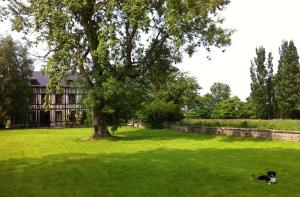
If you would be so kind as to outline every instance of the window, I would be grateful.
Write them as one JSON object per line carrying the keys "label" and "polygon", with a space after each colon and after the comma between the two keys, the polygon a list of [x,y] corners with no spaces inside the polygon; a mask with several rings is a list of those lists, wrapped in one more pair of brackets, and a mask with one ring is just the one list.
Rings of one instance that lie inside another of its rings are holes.
{"label": "window", "polygon": [[55,114],[55,118],[56,122],[58,122],[62,121],[62,111],[56,111]]}
{"label": "window", "polygon": [[69,94],[69,104],[76,104],[76,95],[74,94]]}
{"label": "window", "polygon": [[69,86],[73,85],[73,80],[67,80],[67,85]]}
{"label": "window", "polygon": [[76,114],[75,116],[76,112],[74,111],[70,111],[69,116],[68,114],[69,122],[75,123],[76,121]]}
{"label": "window", "polygon": [[55,96],[55,104],[62,104],[63,103],[63,99],[62,94],[58,94],[56,95]]}

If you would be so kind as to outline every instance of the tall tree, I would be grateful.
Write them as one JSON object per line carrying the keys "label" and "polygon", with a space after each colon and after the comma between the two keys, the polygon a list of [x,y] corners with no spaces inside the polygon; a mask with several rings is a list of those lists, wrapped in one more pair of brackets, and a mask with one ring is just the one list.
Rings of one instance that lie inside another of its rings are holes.
{"label": "tall tree", "polygon": [[275,118],[276,116],[276,104],[275,85],[275,81],[273,73],[273,59],[271,51],[268,55],[267,64],[267,75],[266,80],[267,98],[267,113],[268,119]]}
{"label": "tall tree", "polygon": [[13,125],[18,119],[19,123],[23,123],[26,117],[25,114],[31,94],[31,92],[28,86],[29,84],[29,78],[33,70],[32,61],[29,57],[27,48],[18,43],[13,41],[12,37],[9,36],[5,38],[0,38],[0,121],[3,125],[6,121],[10,120]]}
{"label": "tall tree", "polygon": [[[142,81],[143,76],[155,71],[154,67],[167,71],[176,63],[180,61],[182,54],[186,52],[190,55],[200,46],[204,47],[209,50],[211,46],[224,47],[230,43],[231,30],[224,29],[220,25],[224,19],[218,14],[231,1],[227,0],[208,0],[187,1],[179,0],[175,1],[163,0],[132,0],[128,1],[118,0],[89,0],[81,1],[59,0],[12,0],[9,5],[14,22],[15,29],[27,32],[33,30],[38,33],[38,40],[43,40],[47,42],[50,51],[46,70],[50,77],[49,90],[56,90],[63,76],[71,71],[80,70],[80,76],[85,80],[85,91],[89,98],[90,107],[93,111],[94,127],[94,138],[110,135],[107,128],[108,117],[120,118],[119,108],[115,109],[111,104],[123,100],[119,90],[130,91],[138,82]],[[160,62],[164,63],[161,67]]]}
{"label": "tall tree", "polygon": [[293,41],[283,41],[281,46],[279,50],[280,56],[278,68],[278,71],[276,75],[276,90],[278,105],[278,109],[279,117],[284,118],[299,118],[300,116],[299,103],[300,105],[300,71],[299,58],[296,46],[295,46]]}
{"label": "tall tree", "polygon": [[258,47],[260,48],[256,48],[256,57],[251,61],[250,74],[252,82],[251,83],[251,93],[250,95],[253,102],[256,108],[256,113],[258,118],[263,118],[265,119],[269,117],[268,110],[268,92],[267,85],[268,79],[270,76],[268,74],[267,66],[272,66],[272,57],[270,54],[269,57],[270,58],[267,63],[266,60],[266,52],[264,47]]}

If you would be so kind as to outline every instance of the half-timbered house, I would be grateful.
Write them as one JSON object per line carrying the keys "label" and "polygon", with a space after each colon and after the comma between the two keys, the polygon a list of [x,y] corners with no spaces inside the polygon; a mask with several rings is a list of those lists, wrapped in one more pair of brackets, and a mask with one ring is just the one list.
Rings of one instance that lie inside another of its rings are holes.
{"label": "half-timbered house", "polygon": [[50,94],[49,99],[49,103],[47,111],[44,105],[46,94],[46,87],[48,83],[49,78],[41,73],[43,72],[34,71],[30,80],[30,85],[33,91],[33,98],[28,110],[28,118],[27,125],[33,127],[64,127],[67,123],[71,126],[81,121],[83,110],[79,102],[81,98],[81,90],[71,85],[75,78],[74,76],[70,76],[65,80],[62,81],[62,92],[59,94]]}

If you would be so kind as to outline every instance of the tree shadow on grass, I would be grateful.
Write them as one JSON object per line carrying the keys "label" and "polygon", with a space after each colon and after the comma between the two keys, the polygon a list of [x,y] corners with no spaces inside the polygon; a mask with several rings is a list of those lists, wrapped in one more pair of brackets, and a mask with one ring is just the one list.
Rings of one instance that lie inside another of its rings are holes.
{"label": "tree shadow on grass", "polygon": [[211,135],[207,135],[191,133],[186,133],[169,129],[137,129],[133,130],[127,130],[129,131],[123,130],[122,132],[118,132],[113,136],[112,140],[121,141],[127,141],[146,140],[169,140],[178,139],[199,140],[206,140],[215,138],[215,136]]}
{"label": "tree shadow on grass", "polygon": [[186,132],[178,131],[170,129],[140,129],[130,130],[126,131],[126,129],[121,132],[117,132],[111,139],[111,140],[116,141],[126,141],[147,140],[170,140],[177,139],[194,140],[198,141],[214,139],[215,138],[219,138],[220,141],[229,142],[243,141],[258,142],[263,142],[270,141],[270,140],[262,138],[244,137],[226,136],[207,134],[203,133],[191,132]]}
{"label": "tree shadow on grass", "polygon": [[[300,193],[300,188],[296,186],[300,185],[300,154],[300,150],[275,148],[269,149],[201,149],[195,150],[161,149],[133,153],[95,154],[75,153],[51,155],[40,158],[25,158],[0,161],[0,196],[153,196],[253,196],[292,196]],[[263,174],[268,170],[277,170],[279,177],[279,183],[271,186],[252,178],[252,174],[256,176]]]}

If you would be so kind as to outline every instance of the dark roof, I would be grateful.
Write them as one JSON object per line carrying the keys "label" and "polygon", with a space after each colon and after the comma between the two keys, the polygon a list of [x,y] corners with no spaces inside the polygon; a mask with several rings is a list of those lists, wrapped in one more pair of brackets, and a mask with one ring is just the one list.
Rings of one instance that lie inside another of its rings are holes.
{"label": "dark roof", "polygon": [[[40,71],[33,71],[32,75],[30,79],[30,80],[34,82],[32,85],[46,86],[48,84],[49,78],[49,77],[45,75]],[[64,86],[68,85],[68,82],[65,81],[73,80],[71,81],[75,80],[75,75],[70,75],[70,76],[66,78],[68,79],[62,81],[62,85]]]}
{"label": "dark roof", "polygon": [[46,86],[47,85],[49,80],[48,76],[44,75],[43,74],[42,72],[38,71],[33,71],[32,75],[31,80],[35,80],[37,81],[37,85],[44,86]]}

